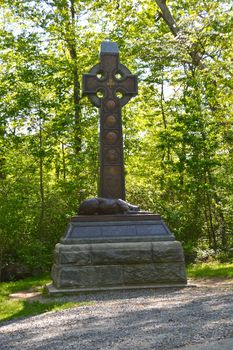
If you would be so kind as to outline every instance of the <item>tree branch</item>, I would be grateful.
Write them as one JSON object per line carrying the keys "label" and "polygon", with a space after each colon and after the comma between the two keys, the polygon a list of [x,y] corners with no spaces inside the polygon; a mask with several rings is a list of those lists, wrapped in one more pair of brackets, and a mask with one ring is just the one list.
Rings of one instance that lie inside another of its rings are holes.
{"label": "tree branch", "polygon": [[[174,37],[176,37],[180,36],[181,39],[182,37],[182,44],[188,43],[188,39],[182,32],[182,31],[177,25],[174,18],[171,13],[167,5],[166,4],[166,0],[154,0],[161,11],[161,17],[162,17],[169,28]],[[200,52],[199,52],[196,47],[198,45],[194,42],[191,46],[191,48],[188,53],[191,56],[193,65],[197,67],[197,66],[201,69],[205,69],[205,65],[201,62],[202,56]]]}

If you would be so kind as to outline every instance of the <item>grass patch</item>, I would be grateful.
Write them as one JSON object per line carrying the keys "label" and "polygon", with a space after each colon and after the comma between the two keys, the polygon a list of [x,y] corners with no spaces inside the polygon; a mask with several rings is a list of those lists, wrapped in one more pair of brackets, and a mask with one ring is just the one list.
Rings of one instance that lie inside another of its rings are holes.
{"label": "grass patch", "polygon": [[65,302],[59,302],[51,300],[45,302],[24,300],[25,299],[20,299],[14,300],[9,298],[10,294],[18,292],[27,291],[42,291],[45,284],[51,282],[49,276],[45,276],[38,278],[39,277],[29,278],[25,279],[14,282],[0,283],[0,322],[9,320],[21,317],[25,317],[37,315],[50,311],[54,311],[69,308],[75,306],[82,305],[85,303]]}
{"label": "grass patch", "polygon": [[233,263],[223,264],[224,263],[212,262],[210,263],[203,263],[191,265],[189,265],[187,269],[188,277],[195,278],[211,278],[215,277],[222,278],[233,278]]}
{"label": "grass patch", "polygon": [[10,296],[8,295],[10,294],[22,291],[42,291],[45,284],[50,283],[51,281],[48,275],[47,276],[37,277],[33,277],[13,282],[4,282],[0,284],[0,299],[6,297]]}

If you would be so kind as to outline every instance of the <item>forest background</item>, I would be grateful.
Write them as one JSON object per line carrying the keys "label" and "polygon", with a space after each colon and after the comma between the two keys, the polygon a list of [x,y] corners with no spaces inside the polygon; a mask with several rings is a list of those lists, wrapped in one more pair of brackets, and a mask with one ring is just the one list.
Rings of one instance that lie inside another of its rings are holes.
{"label": "forest background", "polygon": [[98,60],[100,42],[108,39],[117,42],[120,49],[121,61],[139,78],[139,93],[123,110],[123,121],[127,200],[146,210],[160,213],[183,246],[188,259],[193,259],[198,255],[226,255],[233,251],[233,191],[232,176],[233,170],[232,65],[233,61],[232,42],[232,2],[227,0],[108,0],[20,0],[0,0],[1,7],[0,18],[1,46],[0,57],[0,280],[48,271],[51,266],[54,246],[63,234],[71,216],[76,214],[78,205],[83,200],[97,195],[98,165],[98,112],[87,99],[81,96],[81,78]]}

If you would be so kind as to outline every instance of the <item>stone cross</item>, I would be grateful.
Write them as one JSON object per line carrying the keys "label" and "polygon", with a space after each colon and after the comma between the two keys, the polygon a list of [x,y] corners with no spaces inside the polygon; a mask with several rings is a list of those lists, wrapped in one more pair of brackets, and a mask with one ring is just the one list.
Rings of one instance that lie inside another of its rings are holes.
{"label": "stone cross", "polygon": [[117,44],[112,42],[101,42],[100,63],[94,66],[89,73],[83,75],[83,95],[88,96],[93,105],[99,108],[100,122],[100,165],[99,188],[99,197],[108,198],[118,198],[125,200],[125,186],[124,167],[123,148],[122,125],[121,109],[132,97],[136,95],[138,90],[137,85],[137,77],[130,72],[126,67],[119,62],[119,52]]}

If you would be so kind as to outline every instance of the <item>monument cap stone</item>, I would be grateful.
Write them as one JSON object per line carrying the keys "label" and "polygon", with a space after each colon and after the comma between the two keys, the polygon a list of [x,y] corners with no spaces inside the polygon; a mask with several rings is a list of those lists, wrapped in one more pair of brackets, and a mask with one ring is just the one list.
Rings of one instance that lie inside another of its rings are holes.
{"label": "monument cap stone", "polygon": [[109,41],[105,41],[101,42],[101,47],[100,52],[103,53],[114,53],[119,54],[119,49],[117,43]]}

